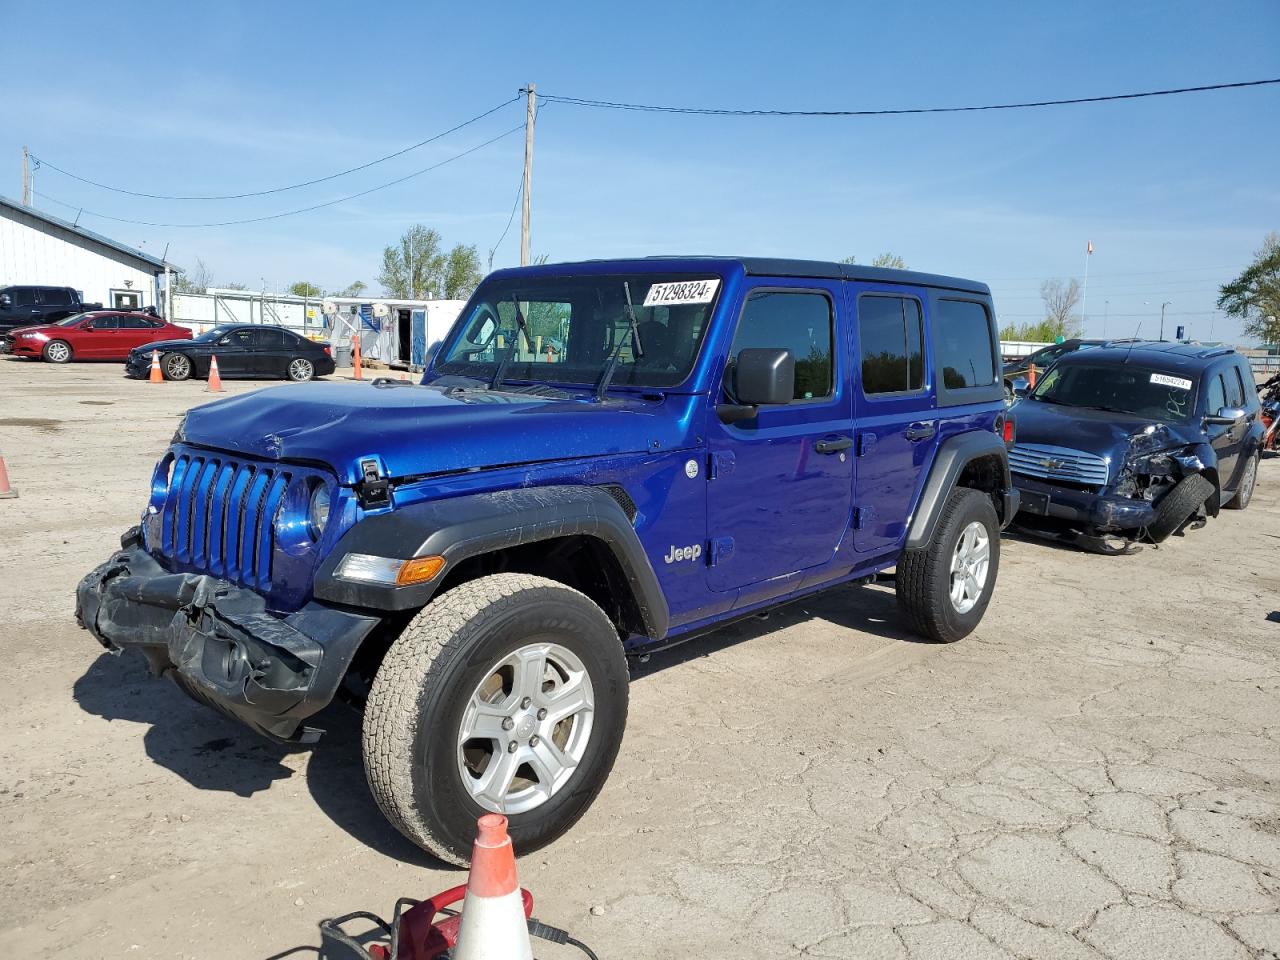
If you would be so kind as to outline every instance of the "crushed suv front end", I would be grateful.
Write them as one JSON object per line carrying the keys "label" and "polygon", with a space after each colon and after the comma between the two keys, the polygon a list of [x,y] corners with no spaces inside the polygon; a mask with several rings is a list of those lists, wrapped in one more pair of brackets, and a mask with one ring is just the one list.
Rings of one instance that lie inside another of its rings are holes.
{"label": "crushed suv front end", "polygon": [[275,739],[314,739],[315,733],[301,723],[331,701],[356,649],[380,619],[312,599],[312,579],[322,553],[355,509],[330,475],[311,467],[253,460],[176,444],[157,466],[143,523],[124,535],[121,550],[83,579],[77,590],[77,619],[110,651],[139,648],[156,674],[168,674],[189,694]]}

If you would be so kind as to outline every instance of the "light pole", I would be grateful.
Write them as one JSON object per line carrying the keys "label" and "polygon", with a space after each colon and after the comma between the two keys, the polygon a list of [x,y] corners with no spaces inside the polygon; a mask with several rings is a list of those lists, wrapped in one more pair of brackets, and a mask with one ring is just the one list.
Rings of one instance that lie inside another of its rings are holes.
{"label": "light pole", "polygon": [[1165,316],[1165,311],[1168,305],[1171,305],[1171,302],[1163,302],[1161,306],[1160,339],[1162,342],[1164,339],[1163,332]]}
{"label": "light pole", "polygon": [[1107,336],[1107,320],[1109,312],[1109,300],[1104,300],[1104,317],[1102,333],[1103,339],[1105,340]]}

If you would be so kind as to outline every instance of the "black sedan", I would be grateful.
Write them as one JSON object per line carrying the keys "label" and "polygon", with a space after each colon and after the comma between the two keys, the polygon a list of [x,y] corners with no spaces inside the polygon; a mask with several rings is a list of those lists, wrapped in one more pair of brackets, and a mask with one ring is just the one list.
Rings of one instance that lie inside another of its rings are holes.
{"label": "black sedan", "polygon": [[126,374],[131,377],[146,378],[149,374],[153,350],[159,352],[161,369],[166,379],[177,380],[208,376],[212,358],[216,356],[220,377],[258,379],[283,378],[299,383],[334,373],[335,365],[329,345],[311,341],[282,328],[269,325],[220,325],[190,340],[174,340],[151,343],[130,352],[126,365]]}

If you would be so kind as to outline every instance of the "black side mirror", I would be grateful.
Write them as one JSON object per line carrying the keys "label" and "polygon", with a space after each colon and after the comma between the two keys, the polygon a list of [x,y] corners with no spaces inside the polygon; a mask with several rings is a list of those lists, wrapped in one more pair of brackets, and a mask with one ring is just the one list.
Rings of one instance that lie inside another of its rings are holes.
{"label": "black side mirror", "polygon": [[745,348],[738,353],[732,368],[732,391],[738,403],[718,405],[717,412],[722,422],[730,423],[755,417],[761,405],[780,405],[790,403],[794,397],[795,361],[790,351],[782,348]]}
{"label": "black side mirror", "polygon": [[9,309],[12,305],[12,299],[9,294],[0,295],[0,309]]}
{"label": "black side mirror", "polygon": [[1225,406],[1220,409],[1216,415],[1208,415],[1205,419],[1206,423],[1212,425],[1220,425],[1229,426],[1234,424],[1240,419],[1246,416],[1247,412],[1244,408]]}
{"label": "black side mirror", "polygon": [[1012,382],[1012,392],[1014,397],[1018,398],[1022,398],[1026,396],[1029,390],[1029,381],[1024,377],[1016,377]]}
{"label": "black side mirror", "polygon": [[91,331],[95,328],[92,321],[86,321],[80,325],[80,328],[85,331]]}

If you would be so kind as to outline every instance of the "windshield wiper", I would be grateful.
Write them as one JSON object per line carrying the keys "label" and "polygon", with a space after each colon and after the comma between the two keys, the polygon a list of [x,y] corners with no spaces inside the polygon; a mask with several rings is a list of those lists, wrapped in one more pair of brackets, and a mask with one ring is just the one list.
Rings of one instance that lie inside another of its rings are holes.
{"label": "windshield wiper", "polygon": [[514,292],[511,299],[515,310],[515,318],[518,329],[505,355],[498,365],[489,386],[489,390],[496,390],[501,383],[504,375],[518,346],[520,335],[524,334],[527,343],[532,349],[532,340],[529,336],[525,321]]}
{"label": "windshield wiper", "polygon": [[[612,352],[597,384],[595,394],[595,399],[598,403],[603,401],[608,387],[614,375],[622,346],[627,341],[621,337]],[[627,308],[629,329],[633,346],[633,354],[638,359],[643,358],[644,352],[638,333],[638,324],[636,319],[628,281],[624,281],[623,285]]]}

